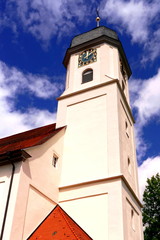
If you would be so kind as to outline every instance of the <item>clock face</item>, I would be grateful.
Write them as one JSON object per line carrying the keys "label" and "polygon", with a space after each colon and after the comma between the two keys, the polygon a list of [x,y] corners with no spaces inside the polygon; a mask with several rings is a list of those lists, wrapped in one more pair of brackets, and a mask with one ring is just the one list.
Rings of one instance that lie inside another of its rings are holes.
{"label": "clock face", "polygon": [[92,48],[89,49],[84,51],[79,55],[78,62],[78,67],[80,67],[86,65],[87,65],[96,61],[97,61],[97,50]]}

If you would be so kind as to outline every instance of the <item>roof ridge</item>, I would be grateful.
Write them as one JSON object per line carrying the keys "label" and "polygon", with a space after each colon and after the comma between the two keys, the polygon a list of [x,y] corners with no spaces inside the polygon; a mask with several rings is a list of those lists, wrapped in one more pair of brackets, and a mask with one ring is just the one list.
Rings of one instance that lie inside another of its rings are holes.
{"label": "roof ridge", "polygon": [[73,229],[70,225],[70,224],[67,220],[67,218],[66,218],[64,213],[60,206],[58,204],[59,208],[58,209],[60,213],[69,227],[71,231],[72,231],[75,236],[77,240],[80,240],[78,236],[76,234]]}

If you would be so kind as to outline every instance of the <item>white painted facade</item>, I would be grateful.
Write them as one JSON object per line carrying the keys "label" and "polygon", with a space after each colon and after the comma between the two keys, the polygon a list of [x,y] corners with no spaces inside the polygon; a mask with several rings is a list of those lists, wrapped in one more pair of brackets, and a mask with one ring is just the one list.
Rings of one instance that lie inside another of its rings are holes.
{"label": "white painted facade", "polygon": [[[58,101],[57,127],[67,126],[64,141],[60,194],[59,202],[63,209],[95,240],[99,240],[103,239],[108,240],[139,240],[143,239],[142,233],[141,208],[139,200],[136,154],[135,153],[134,130],[133,128],[134,122],[130,109],[128,85],[128,81],[124,81],[123,77],[120,70],[120,58],[118,49],[106,43],[103,43],[93,47],[97,49],[97,61],[86,66],[78,67],[78,57],[80,52],[71,54],[67,68],[66,89]],[[82,75],[85,70],[91,68],[93,71],[93,81],[82,84]],[[122,80],[125,85],[125,89],[122,89]]]}
{"label": "white painted facade", "polygon": [[[78,67],[78,57],[81,51],[71,54],[67,65],[66,88],[64,92],[58,99],[58,107],[56,127],[67,127],[43,144],[38,146],[26,149],[24,150],[32,156],[24,162],[16,163],[16,171],[13,183],[11,196],[3,240],[25,240],[43,220],[50,211],[58,204],[84,229],[93,240],[143,240],[141,214],[141,205],[139,199],[136,156],[135,152],[134,131],[134,121],[130,109],[128,85],[128,80],[124,80],[120,70],[120,53],[116,47],[105,42],[94,46],[97,50],[97,61],[88,65],[82,67]],[[10,178],[11,170],[11,166],[7,165],[0,168],[0,186],[1,205],[0,225],[3,217],[3,210],[5,205]],[[93,70],[93,80],[82,84],[82,72],[89,67]],[[58,158],[56,169],[52,163],[52,159],[55,153]]]}
{"label": "white painted facade", "polygon": [[[11,194],[6,222],[5,226],[5,230],[3,236],[3,240],[26,240],[35,229],[44,219],[53,208],[58,204],[59,186],[61,167],[61,160],[63,144],[64,133],[65,129],[63,129],[53,137],[46,142],[41,145],[25,149],[25,151],[29,153],[31,157],[25,161],[20,163],[15,163],[16,171],[14,175]],[[0,187],[3,181],[4,186],[1,192],[1,207],[0,212],[4,211],[5,206],[8,193],[8,189],[12,168],[9,164],[0,168],[0,172],[1,176],[0,181]],[[54,154],[58,155],[59,159],[56,169],[53,165],[53,156]],[[0,216],[1,224],[3,220],[3,213]]]}

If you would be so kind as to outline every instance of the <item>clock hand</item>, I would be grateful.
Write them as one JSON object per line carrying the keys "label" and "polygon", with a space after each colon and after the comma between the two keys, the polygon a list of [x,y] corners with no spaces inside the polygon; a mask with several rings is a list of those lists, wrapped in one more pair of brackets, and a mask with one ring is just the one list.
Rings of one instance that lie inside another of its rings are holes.
{"label": "clock hand", "polygon": [[88,51],[87,54],[84,58],[86,59],[93,53],[91,52],[89,53]]}
{"label": "clock hand", "polygon": [[85,57],[83,58],[87,59],[89,54],[89,52],[87,50]]}

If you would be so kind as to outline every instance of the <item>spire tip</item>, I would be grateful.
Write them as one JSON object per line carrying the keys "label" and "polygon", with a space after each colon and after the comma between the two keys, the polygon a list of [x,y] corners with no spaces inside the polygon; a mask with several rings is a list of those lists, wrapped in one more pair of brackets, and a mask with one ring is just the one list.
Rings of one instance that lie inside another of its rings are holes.
{"label": "spire tip", "polygon": [[97,26],[98,28],[100,24],[99,24],[101,19],[100,18],[98,9],[96,9],[97,17],[96,18]]}

